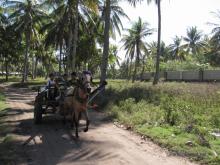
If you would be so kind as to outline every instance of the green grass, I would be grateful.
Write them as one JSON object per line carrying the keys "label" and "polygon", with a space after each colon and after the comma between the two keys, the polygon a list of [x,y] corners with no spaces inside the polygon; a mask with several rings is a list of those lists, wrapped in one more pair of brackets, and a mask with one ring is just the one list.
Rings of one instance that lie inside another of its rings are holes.
{"label": "green grass", "polygon": [[46,84],[47,80],[46,81],[43,77],[39,77],[33,80],[30,78],[29,77],[28,82],[22,83],[21,82],[21,77],[15,76],[9,76],[9,78],[8,82],[5,82],[5,78],[4,77],[0,77],[0,82],[2,82],[6,83],[11,86],[13,87],[20,88],[29,88],[35,90],[37,90],[39,86],[44,86]]}
{"label": "green grass", "polygon": [[47,80],[46,80],[43,78],[37,78],[33,80],[29,79],[31,80],[27,80],[29,81],[24,83],[19,82],[15,82],[11,84],[11,86],[16,87],[21,87],[34,88],[34,89],[38,87],[39,86],[45,85]]}
{"label": "green grass", "polygon": [[[104,110],[115,118],[114,119],[128,126],[131,126],[133,130],[148,137],[157,143],[180,155],[188,156],[189,158],[205,164],[220,164],[220,139],[214,137],[210,132],[219,131],[220,125],[220,83],[178,83],[174,82],[170,83],[162,83],[156,86],[153,86],[149,83],[138,82],[133,84],[126,81],[121,81],[118,80],[114,81],[109,81],[108,87],[104,96],[97,98],[97,101]],[[191,141],[193,145],[191,146],[186,145],[186,141]],[[218,157],[213,153],[217,153]]]}
{"label": "green grass", "polygon": [[5,97],[3,93],[0,92],[0,111],[1,111],[7,108],[7,105],[5,101]]}

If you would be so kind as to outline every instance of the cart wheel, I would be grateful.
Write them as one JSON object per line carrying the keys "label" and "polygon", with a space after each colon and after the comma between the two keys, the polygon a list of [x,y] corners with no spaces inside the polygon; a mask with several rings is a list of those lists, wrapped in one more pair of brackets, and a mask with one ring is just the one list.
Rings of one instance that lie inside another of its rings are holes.
{"label": "cart wheel", "polygon": [[42,120],[42,105],[39,103],[35,103],[34,112],[34,123],[36,124],[40,124]]}

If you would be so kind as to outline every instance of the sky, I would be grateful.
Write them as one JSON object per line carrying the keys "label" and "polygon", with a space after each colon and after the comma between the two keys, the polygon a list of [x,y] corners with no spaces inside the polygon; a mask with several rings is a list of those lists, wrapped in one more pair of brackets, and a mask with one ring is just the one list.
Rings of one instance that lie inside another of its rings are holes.
{"label": "sky", "polygon": [[[176,36],[186,36],[186,28],[193,26],[197,26],[199,30],[203,32],[203,34],[210,34],[213,27],[207,24],[209,22],[216,23],[220,24],[220,20],[216,19],[213,13],[211,12],[215,12],[220,9],[220,0],[162,0],[161,3],[162,27],[162,34],[161,38],[167,45],[172,43],[172,39]],[[122,18],[122,21],[124,28],[131,28],[131,23],[137,21],[139,16],[144,21],[149,23],[151,28],[157,28],[157,6],[153,3],[149,5],[147,4],[147,0],[137,5],[136,8],[133,7],[125,1],[119,2],[119,4],[123,9],[125,13],[129,16],[130,20]],[[120,43],[121,37],[117,35],[116,41],[111,40],[111,43],[118,45],[120,49],[123,43]],[[151,36],[146,38],[147,42],[153,41],[157,41],[157,34],[156,32]],[[122,48],[119,52],[119,55],[122,59],[125,53],[125,52]],[[122,32],[123,35],[126,32]]]}

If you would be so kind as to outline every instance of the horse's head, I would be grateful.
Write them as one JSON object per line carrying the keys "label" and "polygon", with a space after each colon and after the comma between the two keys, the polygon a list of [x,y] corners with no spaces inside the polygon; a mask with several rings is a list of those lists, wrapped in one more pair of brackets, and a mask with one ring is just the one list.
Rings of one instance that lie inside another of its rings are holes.
{"label": "horse's head", "polygon": [[92,76],[90,72],[88,71],[82,71],[84,72],[79,75],[79,80],[81,88],[85,91],[83,92],[86,92],[88,94],[92,93],[91,92],[91,86]]}

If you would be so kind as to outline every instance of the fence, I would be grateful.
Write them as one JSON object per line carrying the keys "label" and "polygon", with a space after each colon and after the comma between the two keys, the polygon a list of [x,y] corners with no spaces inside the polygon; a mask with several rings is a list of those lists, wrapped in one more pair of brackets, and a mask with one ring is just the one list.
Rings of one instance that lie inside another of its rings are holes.
{"label": "fence", "polygon": [[[161,78],[159,79],[163,79],[166,81],[220,81],[220,70],[201,70],[197,71],[170,71],[160,72],[159,77]],[[145,73],[141,76],[141,80],[143,81],[147,81],[151,80],[154,76],[154,73],[148,72],[146,73]]]}

